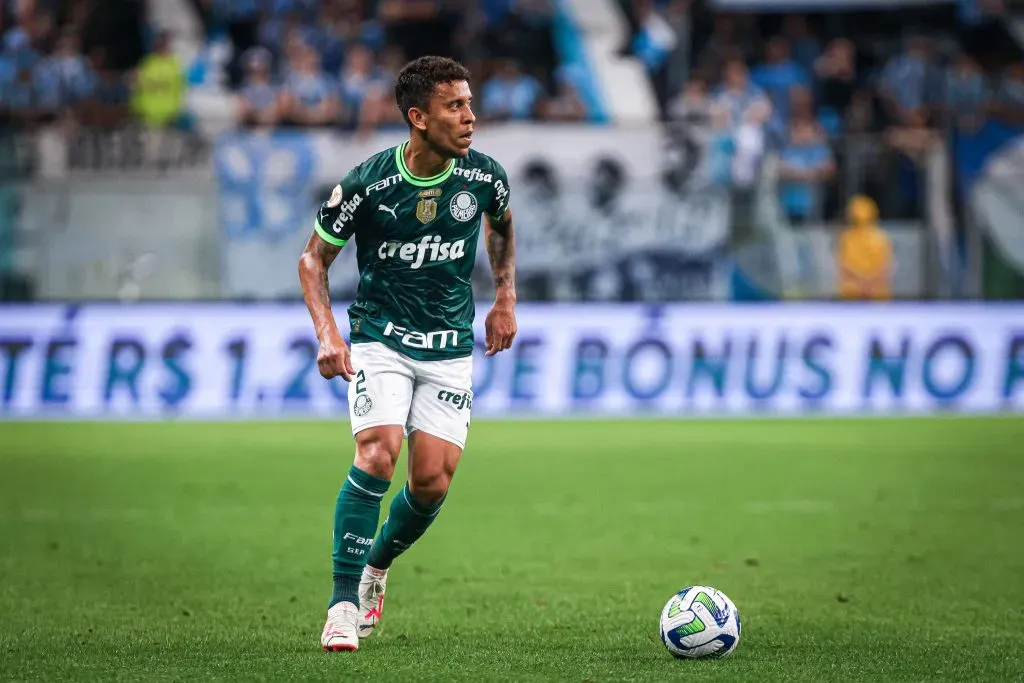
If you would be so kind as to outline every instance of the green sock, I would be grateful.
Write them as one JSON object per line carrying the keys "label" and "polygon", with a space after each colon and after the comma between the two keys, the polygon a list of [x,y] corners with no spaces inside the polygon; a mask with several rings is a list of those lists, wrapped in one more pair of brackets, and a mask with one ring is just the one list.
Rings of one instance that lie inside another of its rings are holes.
{"label": "green sock", "polygon": [[358,606],[358,586],[372,540],[376,531],[380,512],[381,500],[389,487],[390,481],[376,477],[365,472],[353,465],[338,495],[335,513],[333,551],[333,589],[329,607],[343,601],[351,602]]}
{"label": "green sock", "polygon": [[388,517],[385,521],[371,547],[367,562],[372,567],[379,569],[386,569],[390,567],[395,558],[406,550],[421,537],[440,511],[444,498],[433,505],[425,505],[414,498],[407,485],[392,500]]}

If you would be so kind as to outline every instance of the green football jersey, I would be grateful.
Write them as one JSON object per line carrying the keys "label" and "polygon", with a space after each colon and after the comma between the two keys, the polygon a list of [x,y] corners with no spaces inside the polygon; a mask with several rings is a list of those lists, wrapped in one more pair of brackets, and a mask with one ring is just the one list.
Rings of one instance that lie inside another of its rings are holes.
{"label": "green football jersey", "polygon": [[443,360],[472,354],[475,305],[472,289],[472,276],[483,212],[495,218],[503,216],[509,204],[510,188],[503,166],[488,156],[471,149],[467,157],[452,160],[444,172],[430,178],[415,177],[407,168],[403,156],[406,143],[377,154],[351,170],[334,189],[330,198],[321,205],[314,227],[319,236],[330,244],[341,247],[354,237],[360,278],[356,298],[348,310],[352,343],[378,341],[416,360]]}

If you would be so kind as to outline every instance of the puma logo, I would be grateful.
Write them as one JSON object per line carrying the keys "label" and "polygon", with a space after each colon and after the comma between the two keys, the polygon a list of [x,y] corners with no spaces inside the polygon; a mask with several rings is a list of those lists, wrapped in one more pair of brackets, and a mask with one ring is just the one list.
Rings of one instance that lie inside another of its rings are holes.
{"label": "puma logo", "polygon": [[395,220],[397,221],[396,210],[400,202],[398,202],[394,205],[394,209],[381,204],[378,205],[378,210],[390,213]]}

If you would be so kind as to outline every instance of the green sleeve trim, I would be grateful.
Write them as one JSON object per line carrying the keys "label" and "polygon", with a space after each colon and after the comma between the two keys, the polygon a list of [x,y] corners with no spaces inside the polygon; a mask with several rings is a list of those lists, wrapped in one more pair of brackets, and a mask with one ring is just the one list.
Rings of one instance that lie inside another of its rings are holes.
{"label": "green sleeve trim", "polygon": [[323,229],[318,219],[316,219],[314,224],[316,232],[322,239],[328,243],[338,247],[344,247],[348,241],[333,236]]}

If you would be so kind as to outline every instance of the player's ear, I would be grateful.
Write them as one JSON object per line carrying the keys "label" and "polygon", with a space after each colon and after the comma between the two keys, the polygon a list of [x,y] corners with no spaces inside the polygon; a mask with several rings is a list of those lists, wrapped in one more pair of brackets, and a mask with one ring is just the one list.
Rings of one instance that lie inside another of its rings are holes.
{"label": "player's ear", "polygon": [[413,128],[417,129],[421,131],[425,131],[427,127],[426,121],[427,115],[425,111],[416,107],[411,107],[408,111],[408,118]]}

